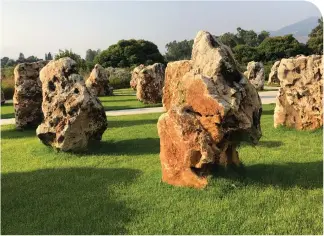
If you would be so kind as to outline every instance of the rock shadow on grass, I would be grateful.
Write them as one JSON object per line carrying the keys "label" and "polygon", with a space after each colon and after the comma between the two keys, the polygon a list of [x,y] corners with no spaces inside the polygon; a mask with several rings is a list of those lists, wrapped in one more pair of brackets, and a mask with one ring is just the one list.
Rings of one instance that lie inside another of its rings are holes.
{"label": "rock shadow on grass", "polygon": [[135,180],[142,173],[138,170],[121,168],[120,169],[82,168],[64,168],[60,169],[44,169],[35,171],[27,172],[8,173],[2,174],[2,199],[1,203],[2,209],[2,220],[1,229],[3,234],[73,234],[127,234],[126,224],[131,221],[136,213],[134,209],[128,208],[115,191],[119,188],[124,188]]}

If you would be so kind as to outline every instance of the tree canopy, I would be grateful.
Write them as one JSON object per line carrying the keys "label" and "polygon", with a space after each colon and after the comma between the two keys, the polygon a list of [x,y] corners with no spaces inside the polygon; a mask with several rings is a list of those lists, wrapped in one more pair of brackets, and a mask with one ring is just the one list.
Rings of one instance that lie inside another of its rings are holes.
{"label": "tree canopy", "polygon": [[103,51],[95,57],[94,62],[100,64],[104,67],[120,67],[122,68],[127,67],[136,66],[141,64],[148,65],[159,62],[160,63],[164,63],[164,58],[160,53],[157,46],[153,43],[149,41],[143,40],[139,40],[132,39],[128,40],[121,40],[116,44],[112,45],[107,49]]}
{"label": "tree canopy", "polygon": [[188,59],[187,60],[191,58],[192,47],[194,42],[194,40],[184,40],[179,42],[175,41],[170,42],[165,46],[167,50],[167,51],[165,55],[166,60],[170,62],[171,61],[184,60]]}
{"label": "tree canopy", "polygon": [[309,39],[307,43],[308,48],[311,50],[311,53],[318,54],[323,54],[323,18],[320,18],[318,21],[318,25],[314,28],[308,36],[309,36]]}
{"label": "tree canopy", "polygon": [[55,55],[55,60],[57,60],[64,57],[69,57],[74,60],[77,64],[78,69],[85,69],[85,60],[81,58],[81,56],[75,53],[70,49],[71,50],[64,49],[66,50],[62,50],[60,49],[58,54]]}

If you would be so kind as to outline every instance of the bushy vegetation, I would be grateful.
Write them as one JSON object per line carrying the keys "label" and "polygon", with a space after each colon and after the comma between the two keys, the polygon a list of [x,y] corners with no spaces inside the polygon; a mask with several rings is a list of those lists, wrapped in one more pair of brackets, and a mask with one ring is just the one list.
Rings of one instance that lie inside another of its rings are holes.
{"label": "bushy vegetation", "polygon": [[95,58],[94,62],[100,64],[104,67],[118,67],[122,68],[140,65],[140,64],[149,65],[156,63],[164,63],[164,58],[160,53],[156,45],[150,41],[130,39],[131,40],[121,40],[116,44],[112,45],[107,49],[103,51],[98,55]]}
{"label": "bushy vegetation", "polygon": [[106,69],[109,75],[109,84],[115,89],[128,88],[130,87],[131,73],[130,68],[118,68],[108,67]]}
{"label": "bushy vegetation", "polygon": [[323,18],[320,18],[318,21],[318,26],[317,26],[313,29],[309,35],[309,39],[307,43],[308,48],[314,53],[319,54],[323,54]]}
{"label": "bushy vegetation", "polygon": [[5,99],[9,100],[12,99],[14,92],[14,67],[12,66],[10,67],[5,67],[1,68],[1,89],[2,89],[4,93]]}

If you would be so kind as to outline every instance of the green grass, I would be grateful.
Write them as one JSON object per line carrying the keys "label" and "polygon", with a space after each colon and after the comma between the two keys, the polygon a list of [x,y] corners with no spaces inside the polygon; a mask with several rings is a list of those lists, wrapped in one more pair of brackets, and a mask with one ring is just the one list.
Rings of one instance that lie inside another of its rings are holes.
{"label": "green grass", "polygon": [[104,134],[102,142],[94,146],[85,154],[75,154],[56,152],[40,143],[35,136],[35,131],[16,131],[13,125],[2,127],[2,179],[1,224],[2,234],[322,234],[323,206],[322,180],[323,176],[322,145],[322,129],[314,132],[297,131],[283,128],[273,129],[273,105],[265,105],[262,120],[263,137],[258,147],[241,146],[239,150],[240,156],[245,165],[245,177],[230,171],[221,171],[211,178],[209,186],[203,190],[175,187],[160,182],[161,174],[159,155],[159,139],[157,133],[156,124],[159,114],[149,114],[133,116],[109,117],[109,127]]}
{"label": "green grass", "polygon": [[[116,110],[129,109],[139,108],[152,107],[159,107],[163,105],[161,103],[155,104],[145,104],[137,100],[136,96],[136,92],[129,88],[130,89],[122,89],[114,90],[114,92],[115,96],[111,96],[99,97],[106,111]],[[14,112],[13,103],[11,102],[6,102],[5,104],[1,106],[1,118],[4,119],[10,118],[14,118]]]}

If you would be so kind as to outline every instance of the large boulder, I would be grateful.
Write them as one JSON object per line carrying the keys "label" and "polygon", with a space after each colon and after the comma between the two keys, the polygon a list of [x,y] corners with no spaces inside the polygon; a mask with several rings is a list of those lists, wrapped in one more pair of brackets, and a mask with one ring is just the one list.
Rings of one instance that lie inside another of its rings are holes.
{"label": "large boulder", "polygon": [[4,93],[1,87],[1,105],[5,104],[5,98]]}
{"label": "large boulder", "polygon": [[136,89],[137,87],[136,95],[138,100],[143,102],[146,103],[157,103],[161,102],[162,98],[162,91],[164,83],[165,67],[163,64],[159,63],[154,64],[146,67],[141,70],[138,74],[137,84]]}
{"label": "large boulder", "polygon": [[131,78],[130,85],[131,88],[136,91],[138,78],[139,78],[139,72],[143,69],[144,69],[145,66],[142,64],[134,68],[131,74]]}
{"label": "large boulder", "polygon": [[238,69],[230,49],[216,40],[209,32],[201,31],[196,36],[193,47],[191,60],[176,61],[168,63],[165,73],[165,84],[163,90],[163,105],[168,112],[160,116],[157,126],[160,139],[160,157],[162,169],[162,180],[172,185],[187,186],[201,188],[207,184],[206,174],[217,165],[231,165],[240,166],[240,161],[236,147],[243,141],[251,142],[255,145],[261,137],[260,118],[262,110],[259,95],[253,86]]}
{"label": "large boulder", "polygon": [[91,91],[97,96],[109,96],[113,95],[113,89],[110,85],[109,87],[109,77],[107,72],[100,64],[96,64],[94,67],[94,68],[90,74],[89,78],[86,81],[86,85],[90,91]]}
{"label": "large boulder", "polygon": [[39,78],[39,73],[42,68],[49,62],[47,61],[38,61],[40,62],[28,63],[22,63],[17,65],[14,70],[15,88],[13,99],[13,103],[15,112],[15,119],[16,127],[20,129],[25,128],[33,128],[40,124],[42,121],[43,116],[41,108],[42,100],[42,93],[41,82]]}
{"label": "large boulder", "polygon": [[277,127],[282,125],[300,130],[313,130],[323,126],[323,106],[322,102],[323,96],[323,55],[312,55],[310,56],[299,56],[295,58],[283,59],[281,61],[278,70],[278,77],[280,81],[280,88],[276,100],[276,104],[274,116],[274,126]]}
{"label": "large boulder", "polygon": [[265,78],[264,67],[262,63],[260,62],[256,62],[252,61],[248,63],[247,67],[247,71],[244,72],[244,74],[248,79],[253,86],[258,90],[263,90],[264,86]]}
{"label": "large boulder", "polygon": [[278,61],[276,61],[273,65],[269,74],[268,84],[279,84],[280,82],[278,76],[278,69],[280,64],[280,60]]}
{"label": "large boulder", "polygon": [[89,91],[85,84],[83,77],[77,73],[76,62],[69,58],[61,58],[61,59],[49,62],[40,72],[40,79],[42,83],[43,100],[42,105],[42,110],[44,114],[44,121],[38,127],[36,131],[37,135],[42,142],[55,148],[64,151],[81,151],[86,149],[90,140],[101,140],[102,135],[107,127],[107,121],[104,109],[100,101],[93,93]]}

